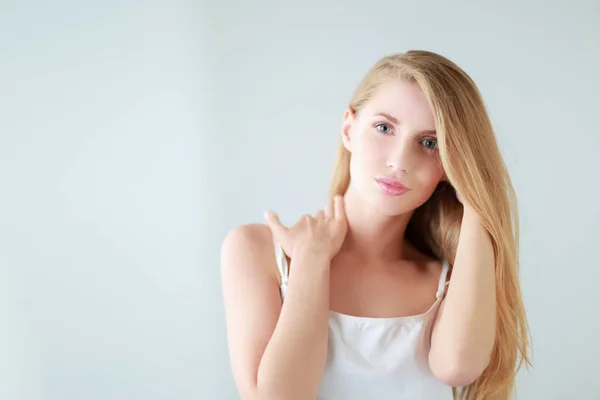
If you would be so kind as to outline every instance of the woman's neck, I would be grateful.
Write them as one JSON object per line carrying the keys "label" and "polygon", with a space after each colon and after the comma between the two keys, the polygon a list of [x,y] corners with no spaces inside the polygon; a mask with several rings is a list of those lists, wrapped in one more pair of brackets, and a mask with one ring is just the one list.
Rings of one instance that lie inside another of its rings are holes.
{"label": "woman's neck", "polygon": [[404,238],[406,229],[412,215],[412,212],[394,216],[390,216],[383,214],[372,205],[368,204],[353,191],[348,190],[344,198],[346,216],[348,223],[348,232],[339,253],[353,258],[365,265],[380,265],[401,260],[407,257],[408,246]]}

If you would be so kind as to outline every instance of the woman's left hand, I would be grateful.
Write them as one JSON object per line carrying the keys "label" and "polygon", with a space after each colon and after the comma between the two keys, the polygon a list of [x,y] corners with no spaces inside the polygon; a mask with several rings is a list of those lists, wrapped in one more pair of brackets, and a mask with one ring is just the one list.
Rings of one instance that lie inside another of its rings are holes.
{"label": "woman's left hand", "polygon": [[461,195],[455,190],[456,195],[459,202],[462,204],[465,211],[471,211],[473,210],[471,206],[468,202],[465,202]]}
{"label": "woman's left hand", "polygon": [[456,189],[454,189],[455,191],[456,196],[460,203],[464,206],[465,204],[462,198],[459,193]]}

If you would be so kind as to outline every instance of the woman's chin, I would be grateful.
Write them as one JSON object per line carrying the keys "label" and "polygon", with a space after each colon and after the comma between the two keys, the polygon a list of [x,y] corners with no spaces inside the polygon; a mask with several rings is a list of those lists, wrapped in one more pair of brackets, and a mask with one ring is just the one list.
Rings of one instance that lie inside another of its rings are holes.
{"label": "woman's chin", "polygon": [[411,202],[401,196],[395,196],[375,195],[370,203],[371,203],[376,211],[381,214],[391,217],[401,215],[413,211],[415,207],[411,207]]}

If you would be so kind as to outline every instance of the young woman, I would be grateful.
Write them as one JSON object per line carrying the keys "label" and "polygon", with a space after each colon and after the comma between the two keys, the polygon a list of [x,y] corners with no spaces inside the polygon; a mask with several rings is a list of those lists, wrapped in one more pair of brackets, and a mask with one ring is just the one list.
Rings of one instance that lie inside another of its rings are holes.
{"label": "young woman", "polygon": [[273,212],[266,213],[267,224],[247,224],[231,230],[222,245],[222,274],[230,359],[235,382],[243,399],[277,400],[432,399],[506,400],[511,397],[515,375],[523,363],[529,364],[529,331],[519,285],[518,268],[518,223],[516,197],[481,96],[473,80],[451,60],[432,52],[415,50],[383,57],[368,72],[355,91],[344,116],[339,150],[328,205],[313,215],[303,215],[293,227],[284,227]]}

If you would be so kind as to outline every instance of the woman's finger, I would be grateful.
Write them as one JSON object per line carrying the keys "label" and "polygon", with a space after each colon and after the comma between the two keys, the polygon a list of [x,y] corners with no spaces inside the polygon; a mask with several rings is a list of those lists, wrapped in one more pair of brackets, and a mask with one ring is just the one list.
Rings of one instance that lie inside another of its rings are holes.
{"label": "woman's finger", "polygon": [[325,213],[324,210],[320,209],[322,210],[318,210],[315,215],[315,219],[323,219],[325,217]]}
{"label": "woman's finger", "polygon": [[346,216],[345,213],[343,196],[339,195],[336,195],[334,201],[335,219],[338,220],[345,220]]}
{"label": "woman's finger", "polygon": [[283,225],[281,223],[277,214],[271,211],[265,211],[265,218],[268,224],[276,238],[283,246],[287,243],[289,229]]}
{"label": "woman's finger", "polygon": [[325,209],[325,211],[324,215],[328,218],[333,218],[334,216],[334,204],[333,200],[329,200],[327,206]]}

